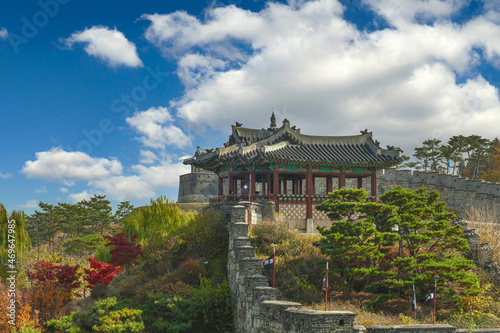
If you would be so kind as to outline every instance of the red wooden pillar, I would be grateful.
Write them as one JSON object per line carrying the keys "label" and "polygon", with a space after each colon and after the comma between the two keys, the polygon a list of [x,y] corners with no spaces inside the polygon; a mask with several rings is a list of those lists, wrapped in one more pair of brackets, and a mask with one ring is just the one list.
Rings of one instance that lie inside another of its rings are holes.
{"label": "red wooden pillar", "polygon": [[279,181],[279,174],[277,169],[273,171],[273,192],[275,199],[275,209],[279,214],[279,204],[278,197],[280,184]]}
{"label": "red wooden pillar", "polygon": [[371,195],[375,200],[377,196],[377,181],[376,172],[373,172],[372,176],[371,174]]}
{"label": "red wooden pillar", "polygon": [[261,187],[262,189],[262,193],[260,194],[265,195],[266,193],[266,189],[267,175],[268,174],[264,173],[262,175],[262,183],[261,181],[262,187]]}
{"label": "red wooden pillar", "polygon": [[345,175],[344,171],[341,171],[340,175],[339,176],[338,182],[339,188],[340,189],[345,187]]}
{"label": "red wooden pillar", "polygon": [[223,178],[224,177],[220,176],[218,178],[218,196],[224,195],[223,194],[223,185],[222,187],[223,182]]}
{"label": "red wooden pillar", "polygon": [[234,189],[234,181],[233,174],[231,173],[229,173],[228,178],[228,189],[229,195],[235,194]]}
{"label": "red wooden pillar", "polygon": [[312,173],[309,169],[306,174],[306,196],[307,194],[306,203],[306,217],[307,219],[312,218],[312,195],[314,194],[313,179]]}
{"label": "red wooden pillar", "polygon": [[255,195],[256,191],[256,175],[255,170],[252,170],[250,174],[250,182],[251,190],[250,194],[251,196]]}
{"label": "red wooden pillar", "polygon": [[326,179],[327,193],[329,193],[333,191],[332,186],[333,188],[332,176],[327,176]]}
{"label": "red wooden pillar", "polygon": [[358,189],[362,189],[363,187],[363,179],[362,177],[358,177],[357,182],[357,187]]}

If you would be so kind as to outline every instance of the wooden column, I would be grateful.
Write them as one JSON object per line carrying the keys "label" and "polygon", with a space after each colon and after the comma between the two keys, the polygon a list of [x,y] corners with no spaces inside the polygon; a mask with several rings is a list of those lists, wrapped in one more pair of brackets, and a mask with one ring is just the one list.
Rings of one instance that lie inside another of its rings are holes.
{"label": "wooden column", "polygon": [[273,172],[273,194],[279,194],[279,189],[280,185],[279,180],[279,174],[277,170],[276,170],[274,171]]}
{"label": "wooden column", "polygon": [[250,183],[251,189],[250,196],[255,195],[256,191],[256,175],[255,170],[252,170],[250,174]]}
{"label": "wooden column", "polygon": [[371,176],[371,196],[374,197],[375,200],[377,196],[377,181],[376,172],[372,172],[374,173]]}
{"label": "wooden column", "polygon": [[338,183],[339,189],[344,188],[345,186],[345,174],[343,170],[342,170],[339,176]]}
{"label": "wooden column", "polygon": [[228,178],[228,195],[235,194],[234,189],[234,183],[233,174],[231,173],[229,173]]}
{"label": "wooden column", "polygon": [[262,187],[262,193],[260,194],[265,195],[266,193],[266,189],[267,175],[268,174],[264,173],[262,175],[262,183],[261,181]]}
{"label": "wooden column", "polygon": [[327,175],[326,180],[327,193],[329,193],[333,191],[332,186],[333,188],[333,185],[332,176],[328,176]]}
{"label": "wooden column", "polygon": [[312,218],[312,195],[314,194],[313,179],[312,173],[309,169],[306,174],[306,192],[307,196],[306,201],[306,217],[307,219]]}
{"label": "wooden column", "polygon": [[278,214],[279,212],[279,204],[278,197],[280,184],[279,181],[279,175],[278,170],[274,170],[273,173],[273,193],[275,197],[275,209]]}
{"label": "wooden column", "polygon": [[224,177],[220,176],[218,178],[218,196],[222,196],[223,194],[223,178]]}
{"label": "wooden column", "polygon": [[358,189],[362,189],[363,187],[363,179],[362,177],[358,177],[357,186]]}

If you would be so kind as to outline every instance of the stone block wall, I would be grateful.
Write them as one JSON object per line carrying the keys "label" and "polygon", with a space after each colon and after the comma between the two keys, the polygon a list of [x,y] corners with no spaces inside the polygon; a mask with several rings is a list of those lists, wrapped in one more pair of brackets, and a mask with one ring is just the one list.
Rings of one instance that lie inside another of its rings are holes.
{"label": "stone block wall", "polygon": [[217,196],[218,180],[218,176],[212,173],[189,173],[180,176],[178,198],[178,203],[193,203],[208,202],[209,199]]}
{"label": "stone block wall", "polygon": [[232,294],[231,301],[234,312],[234,319],[235,333],[324,333],[339,332],[354,333],[354,321],[355,313],[348,311],[321,311],[302,308],[299,303],[277,300],[277,289],[270,287],[268,280],[262,273],[262,260],[255,257],[255,250],[251,245],[248,236],[248,223],[245,222],[247,214],[246,205],[236,205],[231,208],[230,221],[228,222],[229,238],[228,269],[229,286]]}
{"label": "stone block wall", "polygon": [[456,327],[449,325],[444,324],[432,325],[425,324],[423,325],[375,325],[367,328],[367,333],[438,333],[456,333]]}
{"label": "stone block wall", "polygon": [[471,250],[469,259],[471,259],[480,267],[486,269],[489,273],[495,280],[500,281],[500,264],[494,261],[493,260],[493,251],[491,247],[486,243],[481,243],[480,235],[474,229],[470,229],[467,221],[463,221],[462,219],[457,219],[456,223],[459,223],[462,227],[464,231],[464,236],[468,241]]}
{"label": "stone block wall", "polygon": [[397,170],[393,168],[388,168],[377,173],[377,192],[379,195],[396,186],[401,186],[406,188],[415,189],[425,187],[431,190],[436,190],[442,193],[441,201],[446,202],[448,207],[463,211],[471,207],[486,207],[500,211],[500,183],[487,182],[480,180],[472,180],[455,175],[441,174],[434,172],[413,171],[409,170]]}

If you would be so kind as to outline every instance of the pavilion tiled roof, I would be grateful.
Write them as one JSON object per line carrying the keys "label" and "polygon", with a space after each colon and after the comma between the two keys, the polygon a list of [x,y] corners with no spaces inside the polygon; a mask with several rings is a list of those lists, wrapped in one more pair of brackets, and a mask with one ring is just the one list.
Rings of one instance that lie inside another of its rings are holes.
{"label": "pavilion tiled roof", "polygon": [[349,136],[317,136],[301,134],[299,130],[294,127],[290,127],[289,121],[285,119],[280,129],[273,126],[263,130],[244,128],[238,123],[232,126],[232,133],[223,148],[209,149],[197,149],[196,154],[191,158],[184,160],[184,164],[189,164],[209,170],[213,170],[218,167],[230,164],[262,164],[274,162],[301,163],[316,165],[330,165],[344,167],[364,166],[384,168],[398,164],[401,160],[398,151],[389,146],[385,149],[380,148],[378,142],[374,141],[371,132],[363,131],[361,135]]}

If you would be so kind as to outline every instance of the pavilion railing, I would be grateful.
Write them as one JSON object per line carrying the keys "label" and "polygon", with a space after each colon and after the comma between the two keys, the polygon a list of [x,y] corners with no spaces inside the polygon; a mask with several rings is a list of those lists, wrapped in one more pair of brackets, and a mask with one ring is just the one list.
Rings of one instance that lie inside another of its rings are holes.
{"label": "pavilion railing", "polygon": [[[256,194],[250,196],[250,201],[274,201],[280,203],[306,203],[307,198],[311,197],[311,202],[315,205],[319,204],[330,198],[327,195],[305,195],[283,194]],[[209,201],[210,204],[227,203],[234,203],[242,201],[248,201],[249,196],[245,194],[241,195],[224,195],[212,198]],[[376,199],[373,197],[369,197],[367,201],[373,201]]]}

